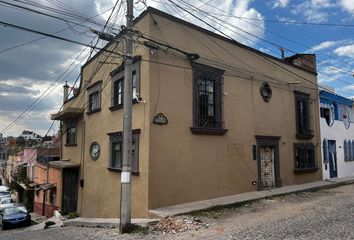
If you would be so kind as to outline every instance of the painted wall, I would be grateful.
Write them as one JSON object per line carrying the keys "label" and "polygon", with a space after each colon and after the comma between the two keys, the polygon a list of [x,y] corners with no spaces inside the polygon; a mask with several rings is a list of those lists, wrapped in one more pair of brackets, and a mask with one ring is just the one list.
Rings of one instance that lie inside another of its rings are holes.
{"label": "painted wall", "polygon": [[31,179],[32,181],[36,181],[35,177],[35,165],[37,157],[37,148],[24,148],[23,153],[23,157],[22,161],[25,161],[27,164],[27,178]]}
{"label": "painted wall", "polygon": [[[323,139],[325,138],[328,140],[335,140],[336,142],[337,161],[338,171],[338,177],[354,176],[354,161],[344,161],[344,140],[354,139],[354,126],[353,122],[347,130],[342,121],[334,120],[333,126],[329,127],[326,122],[325,118],[320,118],[321,132],[321,149],[323,149]],[[323,164],[323,179],[330,179],[329,170],[329,166],[327,166],[327,171],[325,168],[325,164]],[[322,160],[323,162],[323,151],[321,151]]]}
{"label": "painted wall", "polygon": [[[44,216],[51,217],[53,216],[54,210],[60,209],[61,203],[61,193],[62,189],[61,182],[61,170],[57,168],[50,167],[37,163],[35,169],[37,177],[37,183],[41,184],[45,184],[50,183],[55,184],[56,188],[53,188],[45,191],[39,187],[37,187],[34,196],[34,212],[42,215],[44,206]],[[50,195],[52,190],[55,195],[53,203],[50,200]],[[43,203],[44,200],[44,205]]]}
{"label": "painted wall", "polygon": [[[63,159],[81,163],[80,177],[84,182],[84,187],[79,187],[78,212],[82,217],[98,217],[115,218],[119,217],[120,195],[120,172],[109,169],[110,151],[110,143],[108,133],[123,131],[122,130],[123,109],[110,110],[112,85],[110,73],[122,64],[122,59],[116,56],[111,56],[107,58],[107,54],[102,54],[96,58],[82,68],[81,92],[77,99],[70,100],[66,105],[68,105],[74,102],[73,106],[85,108],[85,112],[82,118],[78,119],[77,140],[77,146],[63,146]],[[132,176],[132,217],[148,217],[148,181],[149,171],[148,167],[149,147],[149,127],[150,121],[149,112],[149,104],[139,103],[133,105],[133,129],[142,129],[139,138],[140,143],[139,148],[139,176]],[[87,114],[88,93],[86,88],[98,81],[102,81],[101,104],[101,109],[99,113]],[[149,96],[149,71],[147,62],[141,62],[140,69],[141,73],[140,88],[140,96],[148,102]],[[89,146],[95,141],[99,143],[101,150],[100,157],[94,162],[89,155]],[[143,47],[137,45],[134,49],[134,55],[148,56],[148,51]],[[148,30],[149,26],[148,22],[140,22],[137,27]],[[108,49],[121,49],[121,43],[113,44]],[[65,134],[62,140],[65,142]],[[106,61],[106,65],[101,63]]]}
{"label": "painted wall", "polygon": [[[155,24],[151,22],[151,38],[158,41],[169,44],[185,51],[200,54],[198,62],[225,70],[223,103],[225,127],[230,130],[223,136],[201,135],[192,134],[189,128],[193,126],[193,76],[190,61],[182,54],[160,51],[150,56],[150,60],[161,64],[150,63],[150,84],[151,96],[150,103],[151,117],[162,111],[168,118],[168,125],[150,125],[150,165],[149,192],[149,209],[187,202],[207,199],[257,190],[257,186],[251,185],[252,181],[258,181],[257,161],[253,160],[252,145],[256,144],[256,135],[281,137],[279,143],[280,165],[280,176],[283,186],[321,180],[320,143],[318,112],[318,92],[314,86],[317,81],[314,75],[256,54],[227,42],[207,35],[201,32],[170,21],[154,14]],[[309,140],[296,139],[296,132],[294,90],[302,91],[311,94],[312,106],[312,120],[315,136]],[[316,158],[320,169],[314,172],[294,174],[294,143],[314,143],[316,147]],[[260,87],[263,81],[268,81],[273,91],[272,97],[269,103],[264,102],[260,94]],[[288,70],[296,74],[291,74]]]}
{"label": "painted wall", "polygon": [[[285,64],[278,66],[261,56],[244,49],[155,15],[157,26],[147,14],[135,27],[152,38],[187,51],[200,54],[199,62],[226,70],[224,77],[224,115],[225,127],[230,130],[223,136],[197,135],[191,133],[190,128],[193,124],[192,72],[190,63],[184,55],[173,51],[149,51],[141,43],[135,44],[134,55],[142,55],[141,68],[140,95],[147,103],[133,104],[133,129],[141,129],[139,151],[139,176],[132,176],[132,218],[149,217],[148,210],[169,205],[217,197],[258,190],[251,183],[258,180],[257,162],[252,157],[252,147],[256,142],[255,135],[279,136],[280,174],[283,185],[299,184],[321,179],[320,142],[318,112],[318,91],[314,87],[317,81],[316,76]],[[83,140],[74,147],[63,147],[63,158],[81,162],[81,177],[84,181],[84,187],[79,189],[79,214],[84,217],[103,217],[108,218],[119,217],[120,181],[120,172],[109,170],[110,144],[107,133],[122,131],[123,109],[111,111],[112,85],[110,72],[121,64],[121,59],[116,57],[107,57],[107,53],[101,53],[82,68],[81,93],[77,98],[68,102],[64,108],[73,100],[78,107],[86,108],[88,96],[86,88],[98,81],[102,81],[101,111],[91,114],[85,114],[78,121],[79,130],[78,135]],[[294,89],[311,94],[314,136],[311,140],[296,139]],[[294,174],[294,143],[314,143],[316,147],[316,157],[320,169],[314,172],[298,174]],[[264,102],[259,93],[260,86],[266,79],[274,91],[269,103]],[[101,152],[99,159],[93,162],[89,155],[89,147],[94,140],[100,144]],[[153,117],[161,111],[168,117],[168,124],[160,126],[152,123]],[[108,49],[116,49],[114,42]],[[252,80],[245,79],[245,73]]]}

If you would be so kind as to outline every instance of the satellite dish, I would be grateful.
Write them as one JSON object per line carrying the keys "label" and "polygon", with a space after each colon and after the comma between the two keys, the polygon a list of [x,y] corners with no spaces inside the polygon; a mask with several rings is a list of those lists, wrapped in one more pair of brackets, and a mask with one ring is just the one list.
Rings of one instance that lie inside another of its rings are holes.
{"label": "satellite dish", "polygon": [[341,110],[341,118],[343,122],[346,129],[348,129],[350,126],[350,119],[349,112],[347,108],[348,107],[343,107]]}

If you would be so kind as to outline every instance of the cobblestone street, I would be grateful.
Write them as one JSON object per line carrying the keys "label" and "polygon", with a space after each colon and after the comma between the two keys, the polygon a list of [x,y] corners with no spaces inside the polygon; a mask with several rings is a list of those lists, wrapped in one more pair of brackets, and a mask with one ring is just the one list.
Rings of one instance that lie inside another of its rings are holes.
{"label": "cobblestone street", "polygon": [[192,216],[197,218],[208,227],[200,229],[197,231],[187,231],[182,233],[170,234],[164,234],[161,232],[152,231],[142,233],[138,233],[127,235],[119,235],[117,229],[83,228],[68,227],[34,231],[0,231],[0,240],[43,239],[51,239],[56,240],[69,239],[73,240],[78,239],[179,239],[286,239],[354,239],[354,224],[353,220],[354,210],[354,185],[348,185],[337,188],[309,193],[304,193],[296,194],[264,200],[239,207],[233,207],[229,209],[220,209],[216,211],[201,212]]}

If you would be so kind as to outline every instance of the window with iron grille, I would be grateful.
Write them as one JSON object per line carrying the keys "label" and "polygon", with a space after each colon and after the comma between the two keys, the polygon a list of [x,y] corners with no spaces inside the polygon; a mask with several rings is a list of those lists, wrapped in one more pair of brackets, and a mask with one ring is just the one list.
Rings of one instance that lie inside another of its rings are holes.
{"label": "window with iron grille", "polygon": [[[121,132],[117,132],[115,133],[109,133],[111,154],[111,158],[110,159],[108,168],[114,170],[122,170],[123,154],[123,133]],[[132,131],[132,145],[131,168],[132,172],[137,173],[139,172],[139,139],[140,129],[137,129]]]}
{"label": "window with iron grille", "polygon": [[315,135],[314,134],[311,123],[311,99],[309,94],[297,91],[294,91],[295,97],[296,122],[297,136],[297,138],[303,139],[307,139],[311,138]]}
{"label": "window with iron grille", "polygon": [[304,143],[302,144],[294,144],[295,160],[295,170],[313,169],[317,169],[317,164],[315,156],[315,148],[314,144],[310,143]]}
{"label": "window with iron grille", "polygon": [[225,134],[228,129],[224,129],[224,126],[222,110],[222,101],[223,81],[223,77],[224,71],[219,69],[204,65],[196,63],[192,63],[193,69],[194,85],[193,101],[194,107],[193,126],[191,129],[193,133],[218,134]]}

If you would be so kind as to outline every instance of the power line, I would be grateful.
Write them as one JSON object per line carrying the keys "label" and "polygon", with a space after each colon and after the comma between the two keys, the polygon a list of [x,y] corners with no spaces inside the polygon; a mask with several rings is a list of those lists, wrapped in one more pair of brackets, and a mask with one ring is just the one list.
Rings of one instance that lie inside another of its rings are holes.
{"label": "power line", "polygon": [[[68,71],[75,62],[81,55],[85,50],[84,48],[82,51],[71,64],[64,72],[64,73],[60,75],[58,79],[51,84],[49,88],[48,88],[31,104],[26,109],[23,113],[22,113],[13,121],[2,131],[4,133],[9,129],[18,121],[24,117],[35,105],[37,102],[37,106],[45,97],[47,97],[51,91],[45,96],[43,95],[47,92],[48,92],[51,87]],[[14,25],[12,25],[22,30],[35,31],[35,33],[45,34],[45,33],[44,33],[29,29]],[[104,27],[105,28],[113,12],[119,1],[118,0],[113,8],[112,12]],[[87,45],[86,47],[89,47],[93,49],[97,47],[94,47],[96,46],[98,42],[97,40],[95,46],[90,47],[92,46]],[[74,43],[76,42],[68,39],[64,39],[66,40]],[[47,131],[51,131],[50,130],[53,125],[54,124],[52,124],[49,130]],[[44,96],[41,101],[40,102],[40,98],[43,96]],[[49,34],[46,34],[47,35],[51,37],[53,37]],[[77,81],[79,77],[75,80]],[[91,51],[90,56],[92,53]],[[54,89],[53,87],[52,92]],[[91,41],[92,42],[94,39]]]}
{"label": "power line", "polygon": [[[349,24],[349,25],[338,23],[326,23],[308,22],[292,20],[281,20],[273,19],[261,18],[263,19],[244,17],[238,16],[231,14],[227,14],[229,13],[224,14],[213,12],[208,12],[212,15],[228,17],[233,18],[248,20],[260,22],[264,22],[277,23],[289,25],[311,25],[318,26],[337,27],[354,27],[354,24]],[[150,0],[154,2],[158,2],[160,1],[154,0]],[[207,4],[217,9],[219,9],[217,7]],[[171,4],[165,3],[167,5],[174,6]]]}
{"label": "power line", "polygon": [[[190,13],[190,12],[179,5],[170,0],[167,0],[170,2],[174,4],[179,8],[180,8],[185,11],[189,13],[196,18],[206,24],[211,27],[215,30],[221,33],[231,39],[234,40],[233,38],[221,31],[222,30],[217,29],[209,24],[204,20],[198,17],[193,14]],[[215,18],[221,21],[224,23],[232,26],[232,25],[217,18]],[[348,84],[348,83],[342,80],[338,79],[335,79],[346,84]],[[263,56],[260,57],[262,57],[269,60],[270,61],[274,64],[276,64],[276,63],[267,58]],[[291,72],[296,75],[298,75],[297,74],[285,68],[284,69]],[[186,3],[184,2],[186,1],[181,0],[178,1]],[[307,81],[313,83],[310,81],[308,81],[309,80],[302,78]],[[277,64],[280,67],[283,68],[281,65]],[[258,53],[257,55],[259,55]],[[320,71],[319,73],[321,73]],[[326,75],[325,73],[324,75]],[[350,85],[352,85],[351,83]],[[320,85],[319,87],[321,87]]]}
{"label": "power line", "polygon": [[36,13],[42,15],[56,19],[69,23],[72,23],[78,26],[79,26],[90,29],[89,28],[89,27],[85,25],[75,22],[74,22],[70,20],[63,19],[63,18],[52,15],[42,12],[29,8],[14,4],[0,0],[0,3],[5,4],[21,9]]}
{"label": "power line", "polygon": [[[289,39],[278,34],[265,29],[265,28],[259,26],[245,21],[245,22],[254,26],[262,29],[284,39],[288,41],[290,41],[298,45],[309,49],[314,51],[314,49],[310,47],[296,41]],[[278,47],[280,47],[280,44],[274,43],[264,39],[256,36],[256,38],[262,41],[264,41]],[[224,24],[228,25],[235,28],[239,30],[240,29],[233,25],[232,25],[229,23],[218,18],[214,17],[216,19]],[[350,70],[344,68],[336,67],[337,68],[342,69],[342,70],[352,74],[354,72]],[[204,11],[198,8],[196,10],[203,13],[207,15],[209,15],[212,13]],[[183,0],[179,0],[179,1],[185,3],[183,4],[189,5],[192,9],[195,8],[193,5],[187,3]],[[320,53],[327,56],[328,58],[332,59],[332,56],[329,55],[321,51],[317,51]],[[297,53],[296,51],[288,49],[285,49],[293,53]],[[223,11],[225,10],[215,7],[218,10]],[[212,6],[214,6],[208,3],[206,3],[207,5]],[[243,30],[243,32],[250,34],[246,31]],[[272,51],[271,49],[267,48],[268,50]],[[342,81],[340,80],[338,79],[338,81]],[[224,27],[224,26],[225,25],[221,26]],[[345,62],[341,61],[342,62],[344,63]],[[347,62],[345,63],[346,65],[347,63]]]}
{"label": "power line", "polygon": [[12,0],[15,1],[17,3],[22,3],[22,4],[37,8],[50,12],[62,15],[72,20],[78,20],[82,21],[83,20],[93,24],[102,26],[103,24],[97,22],[85,16],[79,15],[75,13],[64,11],[66,10],[61,10],[54,8],[35,2],[28,0],[25,1],[21,0]]}
{"label": "power line", "polygon": [[[46,36],[44,37],[42,37],[31,40],[14,46],[8,48],[0,51],[0,54],[17,48],[22,46],[30,44],[35,42],[46,38]],[[110,8],[106,10],[90,18],[93,19],[111,10],[113,8]],[[71,27],[67,27],[50,34],[56,34],[62,32],[66,30]],[[82,20],[81,23],[86,21],[87,20]]]}
{"label": "power line", "polygon": [[[110,51],[109,50],[102,48],[91,46],[90,46],[87,44],[83,43],[73,40],[66,38],[65,38],[51,34],[46,33],[39,31],[23,27],[18,25],[12,24],[6,22],[0,21],[0,24],[5,26],[3,27],[11,27],[17,29],[18,29],[29,32],[38,34],[57,39],[68,42],[72,43],[86,47],[88,47],[99,50],[108,51]],[[119,53],[114,53],[117,54]]]}
{"label": "power line", "polygon": [[[115,9],[117,6],[119,2],[119,0],[117,0],[114,6],[111,8],[112,10],[102,29],[102,31],[104,31],[110,20],[113,14]],[[101,65],[100,64],[98,68],[96,68],[95,73],[92,72],[90,78],[89,76],[89,80],[90,82],[93,78],[101,68],[103,66]],[[110,53],[109,51],[109,54],[106,59],[107,60],[108,58],[114,51],[117,47],[117,44]],[[91,58],[93,51],[94,48],[92,48],[89,56],[86,62]],[[50,127],[47,132],[48,133],[51,129],[54,124],[55,120],[54,119]],[[121,1],[119,7],[118,11],[119,11],[123,3],[123,1]],[[99,41],[99,39],[98,38],[94,46],[95,47],[96,47]],[[79,75],[74,84],[73,85],[74,87],[78,80],[80,75]],[[61,109],[60,107],[59,112],[64,106],[64,104],[62,104]],[[92,42],[94,40],[93,38]],[[73,90],[72,88],[71,91]],[[70,105],[69,108],[71,105],[70,103]],[[95,66],[97,67],[97,65]]]}

